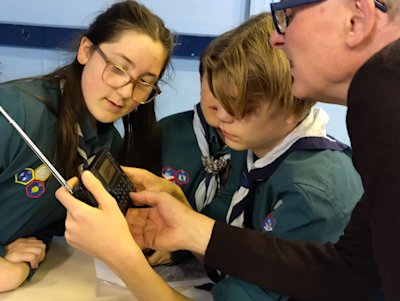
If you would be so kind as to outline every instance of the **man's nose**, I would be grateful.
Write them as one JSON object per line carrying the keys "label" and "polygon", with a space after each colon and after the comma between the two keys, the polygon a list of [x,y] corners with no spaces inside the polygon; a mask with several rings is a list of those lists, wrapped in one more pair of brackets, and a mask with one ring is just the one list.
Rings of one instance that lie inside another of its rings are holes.
{"label": "man's nose", "polygon": [[271,34],[270,39],[269,37],[269,42],[272,47],[277,48],[283,48],[285,44],[285,35],[283,34],[279,34],[275,29]]}

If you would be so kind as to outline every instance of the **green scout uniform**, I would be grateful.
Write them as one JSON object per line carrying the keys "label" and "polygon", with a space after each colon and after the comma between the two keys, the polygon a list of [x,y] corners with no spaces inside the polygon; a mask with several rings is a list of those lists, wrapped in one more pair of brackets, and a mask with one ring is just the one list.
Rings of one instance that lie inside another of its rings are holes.
{"label": "green scout uniform", "polygon": [[[185,194],[193,208],[196,208],[195,195],[197,189],[202,180],[208,175],[202,162],[202,153],[198,144],[193,125],[195,111],[191,110],[166,117],[158,122],[162,130],[162,176],[179,185]],[[221,143],[215,128],[208,125],[203,121],[205,132],[205,136],[210,151],[210,155],[217,156],[226,153],[230,153],[231,157],[227,168],[220,172],[220,185],[219,190],[210,204],[200,211],[215,219],[224,221],[233,194],[236,190],[239,184],[240,174],[241,169],[244,162],[246,153],[234,151]],[[200,109],[199,104],[195,108]]]}
{"label": "green scout uniform", "polygon": [[[324,243],[337,241],[348,222],[353,208],[363,193],[361,179],[354,168],[350,156],[344,152],[333,150],[297,150],[292,152],[282,161],[269,178],[255,186],[251,193],[251,206],[246,207],[244,214],[244,225],[270,235],[287,239]],[[212,289],[214,300],[272,300],[289,300],[289,298],[264,290],[255,285],[240,280],[232,276],[228,276],[216,284]],[[318,122],[318,116],[317,109],[313,109],[316,123],[310,126],[316,128],[325,126],[324,122]],[[267,270],[269,264],[260,262]],[[248,161],[253,160],[251,152],[248,156]]]}
{"label": "green scout uniform", "polygon": [[[36,236],[48,243],[53,235],[62,235],[66,211],[53,194],[60,185],[38,158],[1,114],[0,116],[0,192],[0,245],[6,245],[19,238],[32,236]],[[0,84],[0,104],[19,125],[51,162],[54,155],[57,131],[57,115],[38,99],[45,99],[51,107],[57,109],[60,93],[59,83],[54,81],[30,80]],[[101,135],[98,135],[88,119],[80,124],[89,153],[93,154],[104,147],[109,147],[114,155],[118,155],[122,147],[122,139],[112,124],[102,124],[98,129]],[[53,228],[54,224],[61,225],[58,229]]]}

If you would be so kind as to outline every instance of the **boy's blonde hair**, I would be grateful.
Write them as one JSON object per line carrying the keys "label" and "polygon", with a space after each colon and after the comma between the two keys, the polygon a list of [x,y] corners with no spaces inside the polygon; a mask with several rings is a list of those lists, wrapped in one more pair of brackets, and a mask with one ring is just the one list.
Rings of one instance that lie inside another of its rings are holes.
{"label": "boy's blonde hair", "polygon": [[[306,116],[316,101],[295,99],[291,92],[292,81],[289,62],[283,51],[270,46],[268,40],[274,28],[270,13],[263,13],[253,17],[238,27],[221,35],[211,42],[201,59],[201,71],[206,73],[210,88],[214,95],[221,103],[229,114],[238,118],[244,117],[249,99],[265,99],[290,114],[295,114],[299,116]],[[232,97],[232,87],[238,92]]]}

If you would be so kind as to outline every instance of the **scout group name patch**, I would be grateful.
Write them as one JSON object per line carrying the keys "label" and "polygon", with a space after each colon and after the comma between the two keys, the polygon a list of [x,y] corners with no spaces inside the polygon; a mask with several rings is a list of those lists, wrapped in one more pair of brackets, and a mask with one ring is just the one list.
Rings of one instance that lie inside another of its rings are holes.
{"label": "scout group name patch", "polygon": [[45,182],[49,177],[51,173],[49,169],[43,164],[34,170],[31,168],[26,168],[17,174],[15,176],[15,183],[26,186],[25,189],[27,198],[38,198],[46,191]]}
{"label": "scout group name patch", "polygon": [[188,172],[185,172],[187,171],[181,169],[176,171],[171,167],[164,167],[162,170],[162,177],[180,186],[189,183],[190,179]]}

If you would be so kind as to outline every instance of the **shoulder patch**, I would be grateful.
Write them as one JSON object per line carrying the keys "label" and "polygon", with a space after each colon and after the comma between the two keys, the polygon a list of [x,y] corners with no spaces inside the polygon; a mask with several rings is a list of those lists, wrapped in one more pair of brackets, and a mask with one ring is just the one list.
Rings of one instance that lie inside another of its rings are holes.
{"label": "shoulder patch", "polygon": [[275,218],[272,213],[269,213],[264,219],[262,223],[262,230],[265,231],[269,232],[275,230],[277,225]]}
{"label": "shoulder patch", "polygon": [[45,181],[50,177],[51,173],[51,172],[47,167],[47,166],[43,164],[41,165],[35,169],[35,178],[36,180]]}
{"label": "shoulder patch", "polygon": [[36,180],[32,182],[26,187],[26,195],[30,198],[39,198],[45,191],[45,183],[42,181]]}
{"label": "shoulder patch", "polygon": [[173,180],[175,176],[174,175],[175,171],[172,167],[166,166],[168,167],[163,167],[161,173],[162,177],[166,179],[171,181],[172,180]]}
{"label": "shoulder patch", "polygon": [[181,187],[181,185],[189,183],[190,180],[189,175],[185,170],[177,170],[175,174],[175,180]]}
{"label": "shoulder patch", "polygon": [[33,169],[31,168],[26,168],[23,170],[15,175],[15,183],[21,184],[23,185],[27,185],[34,180],[35,174]]}

